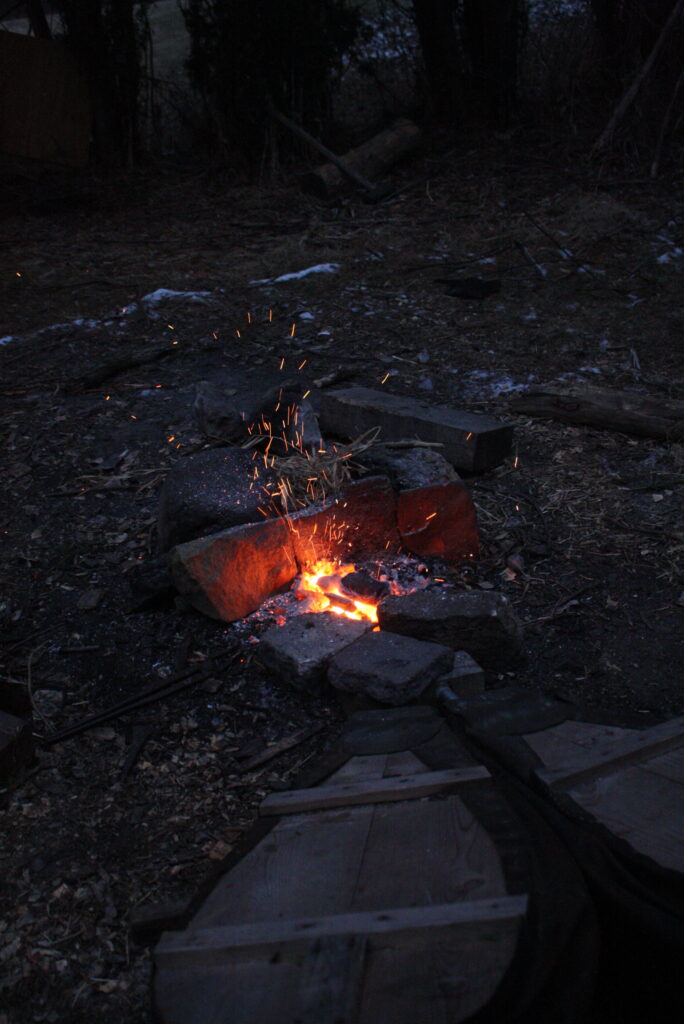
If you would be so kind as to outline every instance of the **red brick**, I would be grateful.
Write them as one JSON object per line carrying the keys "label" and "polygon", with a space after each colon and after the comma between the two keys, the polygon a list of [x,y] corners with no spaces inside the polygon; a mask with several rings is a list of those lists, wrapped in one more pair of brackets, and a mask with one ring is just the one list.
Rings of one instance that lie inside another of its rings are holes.
{"label": "red brick", "polygon": [[438,557],[447,562],[457,563],[479,555],[479,538],[475,506],[467,489],[459,481],[443,484],[425,486],[400,492],[397,503],[397,521],[403,547],[411,553],[420,557]]}
{"label": "red brick", "polygon": [[298,572],[289,529],[281,519],[271,519],[258,523],[236,526],[212,535],[180,545],[172,552],[171,563],[175,583],[179,591],[186,596],[198,610],[212,617],[230,622],[244,617],[257,609],[265,599],[287,585]]}
{"label": "red brick", "polygon": [[394,553],[399,550],[400,543],[396,523],[396,496],[387,478],[379,476],[365,478],[348,486],[337,500],[331,500],[322,507],[318,506],[288,516],[287,521],[292,531],[292,540],[297,560],[302,568],[324,557],[343,561],[388,552]]}

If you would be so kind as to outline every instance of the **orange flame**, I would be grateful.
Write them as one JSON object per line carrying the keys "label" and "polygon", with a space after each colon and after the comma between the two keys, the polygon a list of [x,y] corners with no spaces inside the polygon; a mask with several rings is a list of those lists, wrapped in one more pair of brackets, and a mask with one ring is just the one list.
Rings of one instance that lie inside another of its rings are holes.
{"label": "orange flame", "polygon": [[355,620],[367,620],[377,624],[378,618],[376,605],[345,594],[341,585],[343,577],[354,571],[354,564],[341,565],[329,560],[320,560],[302,572],[297,590],[298,597],[309,602],[307,610],[313,612],[328,611]]}

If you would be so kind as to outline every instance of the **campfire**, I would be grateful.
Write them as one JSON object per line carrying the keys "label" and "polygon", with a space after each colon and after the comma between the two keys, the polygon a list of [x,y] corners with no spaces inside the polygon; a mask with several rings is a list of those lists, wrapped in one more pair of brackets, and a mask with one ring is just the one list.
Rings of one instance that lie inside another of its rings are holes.
{"label": "campfire", "polygon": [[345,589],[345,578],[360,575],[356,573],[354,565],[338,565],[328,560],[322,560],[303,572],[294,587],[295,597],[303,603],[302,611],[311,612],[320,612],[327,611],[353,620],[367,620],[377,624],[377,601],[363,600],[354,595],[353,589]]}
{"label": "campfire", "polygon": [[[247,617],[272,596],[281,594],[293,585],[300,610],[328,611],[339,617],[376,623],[379,600],[393,592],[381,569],[365,577],[354,566],[380,557],[390,559],[399,554],[454,566],[479,556],[479,539],[474,504],[454,468],[477,473],[499,464],[510,453],[512,428],[489,417],[426,405],[407,398],[360,387],[329,391],[318,381],[316,410],[302,378],[285,379],[284,360],[280,360],[280,383],[257,395],[231,397],[210,381],[194,402],[199,424],[207,436],[221,439],[227,447],[200,454],[194,493],[187,463],[177,490],[184,500],[198,503],[198,522],[207,523],[207,493],[213,485],[220,526],[174,537],[174,523],[164,529],[176,585],[202,613],[231,622]],[[295,369],[302,372],[307,360],[301,360]]]}

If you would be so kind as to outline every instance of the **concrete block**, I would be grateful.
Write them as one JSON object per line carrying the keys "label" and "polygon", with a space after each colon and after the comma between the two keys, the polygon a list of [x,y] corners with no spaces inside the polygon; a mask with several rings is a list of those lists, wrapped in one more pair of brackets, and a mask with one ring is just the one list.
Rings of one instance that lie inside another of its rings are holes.
{"label": "concrete block", "polygon": [[354,387],[322,392],[319,417],[323,433],[352,439],[375,427],[381,427],[380,442],[418,438],[423,441],[441,443],[440,453],[455,467],[470,472],[481,473],[498,466],[510,453],[512,448],[513,426],[487,416],[458,411],[446,406],[430,406],[413,399],[367,388]]}
{"label": "concrete block", "polygon": [[417,697],[429,686],[448,671],[453,663],[453,651],[441,645],[420,641],[393,633],[379,631],[368,633],[333,657],[328,668],[328,681],[336,688],[347,692],[364,694],[383,703],[401,705]]}
{"label": "concrete block", "polygon": [[299,614],[280,626],[273,626],[263,634],[258,650],[258,660],[265,666],[298,690],[307,689],[324,680],[327,666],[331,659],[350,644],[356,641],[371,629],[371,622],[353,620],[328,612]]}
{"label": "concrete block", "polygon": [[464,650],[486,668],[504,669],[523,661],[522,628],[507,598],[494,592],[445,590],[435,588],[400,596],[391,595],[383,599],[378,606],[378,619],[381,629],[445,645],[455,650]]}

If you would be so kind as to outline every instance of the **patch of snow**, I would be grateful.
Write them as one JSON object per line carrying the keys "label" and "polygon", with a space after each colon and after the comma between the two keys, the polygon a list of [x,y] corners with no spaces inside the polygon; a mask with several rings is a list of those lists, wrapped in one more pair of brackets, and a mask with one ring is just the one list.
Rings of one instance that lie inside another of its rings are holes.
{"label": "patch of snow", "polygon": [[434,384],[429,378],[425,377],[420,380],[419,386],[420,390],[426,391],[430,391],[434,390]]}
{"label": "patch of snow", "polygon": [[14,340],[14,336],[7,335],[0,338],[0,346],[6,345]]}
{"label": "patch of snow", "polygon": [[537,319],[537,315],[536,311],[532,309],[528,313],[523,315],[521,319],[528,321],[533,321]]}
{"label": "patch of snow", "polygon": [[670,251],[664,253],[657,257],[657,263],[662,264],[669,263],[684,255],[684,250],[681,248],[676,246]]}
{"label": "patch of snow", "polygon": [[295,318],[301,321],[313,321],[315,318],[313,314],[307,311],[301,313]]}
{"label": "patch of snow", "polygon": [[[194,291],[188,292],[176,291],[164,288],[161,288],[142,297],[141,302],[153,305],[169,299],[180,299],[204,303],[205,298],[213,294],[209,291]],[[124,311],[129,312],[133,310],[134,303]]]}
{"label": "patch of snow", "polygon": [[296,272],[286,273],[274,278],[269,278],[253,280],[248,283],[251,285],[256,285],[280,283],[291,280],[300,279],[315,273],[337,273],[341,265],[338,263],[325,263],[309,267]]}

